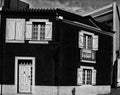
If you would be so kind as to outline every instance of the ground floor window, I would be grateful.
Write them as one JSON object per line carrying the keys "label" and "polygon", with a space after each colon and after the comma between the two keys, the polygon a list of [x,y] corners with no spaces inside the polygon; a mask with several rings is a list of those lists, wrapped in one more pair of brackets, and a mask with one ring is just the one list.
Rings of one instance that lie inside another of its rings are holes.
{"label": "ground floor window", "polygon": [[96,69],[95,71],[94,67],[81,66],[82,67],[78,68],[78,73],[77,71],[78,76],[77,77],[77,84],[80,85],[95,85],[96,83]]}
{"label": "ground floor window", "polygon": [[83,84],[92,84],[92,70],[90,69],[83,69]]}

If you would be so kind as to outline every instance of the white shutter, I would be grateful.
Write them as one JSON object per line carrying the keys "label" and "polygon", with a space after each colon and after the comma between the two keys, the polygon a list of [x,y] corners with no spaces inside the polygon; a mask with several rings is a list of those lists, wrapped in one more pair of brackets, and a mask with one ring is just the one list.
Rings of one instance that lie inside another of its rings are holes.
{"label": "white shutter", "polygon": [[26,20],[22,19],[18,21],[16,21],[16,40],[24,40],[25,27],[25,21]]}
{"label": "white shutter", "polygon": [[32,36],[32,22],[31,21],[27,21],[26,24],[26,40],[31,40]]}
{"label": "white shutter", "polygon": [[93,37],[93,46],[92,44],[93,50],[98,50],[98,37],[99,36],[95,35]]}
{"label": "white shutter", "polygon": [[83,48],[84,45],[83,40],[83,33],[81,32],[79,32],[79,48]]}
{"label": "white shutter", "polygon": [[96,83],[96,70],[92,70],[92,85],[95,85]]}
{"label": "white shutter", "polygon": [[6,40],[14,40],[15,38],[15,20],[11,19],[7,19],[6,22]]}
{"label": "white shutter", "polygon": [[84,81],[82,79],[83,69],[79,68],[78,67],[77,78],[77,83],[78,85],[82,85],[82,81]]}
{"label": "white shutter", "polygon": [[45,29],[45,40],[52,40],[52,22],[46,22]]}

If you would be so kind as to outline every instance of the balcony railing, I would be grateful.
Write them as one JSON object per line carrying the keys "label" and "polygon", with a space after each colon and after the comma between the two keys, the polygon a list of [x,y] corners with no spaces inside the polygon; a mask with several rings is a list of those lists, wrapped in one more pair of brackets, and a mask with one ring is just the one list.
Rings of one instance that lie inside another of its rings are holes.
{"label": "balcony railing", "polygon": [[80,58],[82,62],[89,62],[92,63],[90,62],[95,63],[96,61],[96,55],[95,51],[92,50],[82,49],[80,51]]}

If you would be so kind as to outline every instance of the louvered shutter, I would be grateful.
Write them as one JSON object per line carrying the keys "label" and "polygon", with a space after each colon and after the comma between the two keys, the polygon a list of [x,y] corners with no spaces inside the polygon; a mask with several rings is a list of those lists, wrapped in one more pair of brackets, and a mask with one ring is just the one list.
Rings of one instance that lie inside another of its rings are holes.
{"label": "louvered shutter", "polygon": [[27,21],[26,24],[26,40],[31,40],[32,38],[32,22],[31,21]]}
{"label": "louvered shutter", "polygon": [[95,85],[96,83],[96,70],[92,70],[92,85]]}
{"label": "louvered shutter", "polygon": [[79,67],[77,74],[78,75],[77,78],[77,83],[78,85],[82,85],[82,80],[83,82],[82,78],[83,70],[80,68]]}
{"label": "louvered shutter", "polygon": [[18,21],[16,21],[16,40],[24,40],[25,27],[25,21],[26,20],[22,19]]}
{"label": "louvered shutter", "polygon": [[11,19],[7,19],[6,22],[6,40],[14,40],[15,38],[15,20]]}
{"label": "louvered shutter", "polygon": [[46,22],[45,29],[45,40],[52,40],[52,22]]}
{"label": "louvered shutter", "polygon": [[79,32],[79,48],[83,48],[84,45],[83,40],[83,33],[81,32]]}
{"label": "louvered shutter", "polygon": [[98,37],[99,36],[95,35],[93,37],[93,46],[92,44],[93,50],[98,50]]}

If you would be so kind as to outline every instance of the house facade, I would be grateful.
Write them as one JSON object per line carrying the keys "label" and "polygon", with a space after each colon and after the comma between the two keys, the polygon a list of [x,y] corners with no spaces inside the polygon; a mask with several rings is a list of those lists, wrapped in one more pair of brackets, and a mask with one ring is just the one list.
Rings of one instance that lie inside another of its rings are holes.
{"label": "house facade", "polygon": [[112,57],[113,55],[113,36],[114,32],[110,31],[109,26],[103,27],[106,26],[98,22],[97,22],[89,16],[85,17],[80,16],[60,9],[2,9],[2,21],[1,44],[1,58],[0,56],[2,70],[1,80],[2,83],[1,88],[2,95],[35,95],[75,95],[103,94],[110,93],[112,63],[113,59]]}
{"label": "house facade", "polygon": [[114,87],[119,87],[120,85],[120,51],[119,53],[120,47],[120,31],[119,33],[120,29],[120,6],[118,2],[116,2],[118,1],[114,2],[111,4],[101,8],[89,13],[84,15],[84,16],[91,15],[95,20],[100,22],[106,24],[111,27],[111,30],[115,32],[113,39],[113,73],[112,78],[113,76],[112,85]]}

